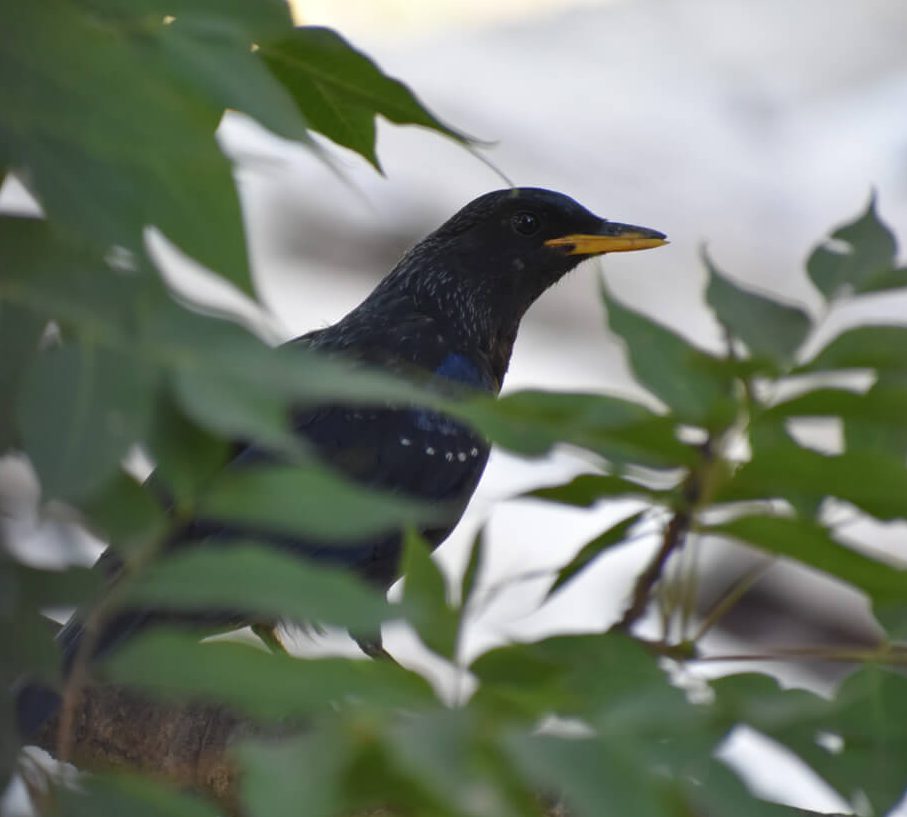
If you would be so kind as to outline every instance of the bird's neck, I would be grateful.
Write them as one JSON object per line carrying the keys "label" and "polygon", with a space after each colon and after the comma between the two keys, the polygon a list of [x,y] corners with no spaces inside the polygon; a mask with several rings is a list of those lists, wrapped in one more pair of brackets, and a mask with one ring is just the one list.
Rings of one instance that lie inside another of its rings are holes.
{"label": "bird's neck", "polygon": [[482,358],[486,361],[499,388],[507,371],[520,320],[525,309],[514,310],[515,304],[502,306],[489,287],[482,282],[436,264],[424,263],[417,266],[418,260],[409,257],[404,261],[414,261],[411,271],[401,265],[378,287],[402,291],[415,310],[430,317],[447,340],[458,349]]}

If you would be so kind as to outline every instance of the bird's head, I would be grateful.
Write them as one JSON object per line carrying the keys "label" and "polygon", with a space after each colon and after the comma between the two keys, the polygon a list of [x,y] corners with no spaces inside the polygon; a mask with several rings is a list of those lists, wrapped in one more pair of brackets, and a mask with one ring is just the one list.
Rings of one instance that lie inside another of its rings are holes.
{"label": "bird's head", "polygon": [[472,201],[410,251],[389,278],[397,284],[402,283],[416,296],[421,309],[437,314],[455,316],[459,325],[485,339],[514,334],[524,312],[543,292],[586,258],[609,253],[655,248],[667,243],[664,234],[654,230],[610,221],[600,218],[566,195],[539,188],[516,188],[490,192]]}

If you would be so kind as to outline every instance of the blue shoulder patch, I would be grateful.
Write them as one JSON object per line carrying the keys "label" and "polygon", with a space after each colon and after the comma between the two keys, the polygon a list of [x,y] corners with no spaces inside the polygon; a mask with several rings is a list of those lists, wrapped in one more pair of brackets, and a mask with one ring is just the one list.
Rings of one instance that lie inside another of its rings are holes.
{"label": "blue shoulder patch", "polygon": [[438,367],[434,370],[435,374],[453,381],[476,387],[485,387],[486,383],[477,365],[466,356],[458,353],[451,353],[446,356]]}

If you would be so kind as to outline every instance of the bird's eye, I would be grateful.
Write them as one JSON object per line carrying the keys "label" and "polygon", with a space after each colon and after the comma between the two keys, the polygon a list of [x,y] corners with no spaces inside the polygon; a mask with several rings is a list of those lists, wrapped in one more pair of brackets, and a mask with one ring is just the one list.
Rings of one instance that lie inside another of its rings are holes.
{"label": "bird's eye", "polygon": [[511,219],[511,224],[514,230],[521,235],[528,236],[538,232],[541,226],[541,222],[538,216],[530,212],[523,211],[513,215]]}

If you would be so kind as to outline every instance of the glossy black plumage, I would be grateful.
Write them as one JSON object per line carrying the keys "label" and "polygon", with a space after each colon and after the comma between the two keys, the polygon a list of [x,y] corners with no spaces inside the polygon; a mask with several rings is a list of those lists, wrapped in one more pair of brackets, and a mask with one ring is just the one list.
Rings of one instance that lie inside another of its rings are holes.
{"label": "glossy black plumage", "polygon": [[[363,302],[339,322],[290,342],[419,378],[442,391],[453,382],[497,395],[505,376],[521,318],[533,301],[585,257],[605,252],[658,246],[664,236],[654,231],[604,221],[566,196],[541,189],[523,188],[493,192],[474,200],[411,250]],[[446,506],[450,512],[442,525],[422,532],[433,547],[444,540],[459,520],[481,476],[489,454],[489,444],[470,429],[444,415],[418,408],[328,406],[296,413],[292,424],[323,460],[358,482]],[[344,546],[293,539],[258,529],[256,537],[316,560],[338,564],[385,589],[397,578],[401,543],[397,534]],[[99,652],[108,651],[134,631],[164,618],[148,610],[126,612],[110,623],[100,639]],[[185,530],[180,540],[224,540],[241,533],[200,519]],[[80,624],[73,620],[60,634],[67,663],[71,659],[80,638]],[[270,456],[251,446],[240,450],[230,468]],[[49,713],[21,712],[20,721],[33,727]],[[593,242],[583,250],[578,242],[587,239]]]}

